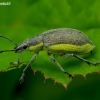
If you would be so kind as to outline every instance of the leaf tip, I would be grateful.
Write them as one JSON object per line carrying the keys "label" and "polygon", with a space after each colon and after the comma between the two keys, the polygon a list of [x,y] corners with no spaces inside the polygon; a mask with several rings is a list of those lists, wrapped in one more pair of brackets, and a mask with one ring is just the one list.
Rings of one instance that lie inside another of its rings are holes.
{"label": "leaf tip", "polygon": [[57,83],[54,79],[54,85]]}
{"label": "leaf tip", "polygon": [[44,77],[44,84],[48,78]]}
{"label": "leaf tip", "polygon": [[63,84],[64,88],[67,89],[68,85],[67,84]]}
{"label": "leaf tip", "polygon": [[83,75],[83,77],[86,81],[86,75]]}
{"label": "leaf tip", "polygon": [[34,75],[36,75],[36,71],[34,69],[33,71]]}

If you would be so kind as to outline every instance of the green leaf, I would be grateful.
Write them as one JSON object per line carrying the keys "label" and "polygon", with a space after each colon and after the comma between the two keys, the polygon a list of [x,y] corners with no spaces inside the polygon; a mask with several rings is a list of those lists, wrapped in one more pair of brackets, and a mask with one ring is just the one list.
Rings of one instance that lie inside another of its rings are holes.
{"label": "green leaf", "polygon": [[[31,65],[34,72],[38,71],[42,72],[45,79],[49,79],[48,78],[55,80],[53,81],[56,82],[61,83],[64,87],[68,87],[67,86],[72,79],[67,76],[66,74],[62,73],[60,69],[58,68],[56,64],[49,60],[48,56],[47,55],[46,51],[40,51],[39,55],[35,62]],[[58,57],[56,58],[59,63],[60,63],[65,70],[66,71],[74,76],[79,75],[81,75],[85,77],[87,74],[95,72],[99,72],[100,70],[100,66],[94,66],[86,64],[86,63],[75,58],[69,58],[65,59]],[[94,32],[95,33],[99,33],[100,31],[99,29],[93,29],[91,30],[85,31],[85,33],[89,33],[87,35],[89,36],[96,46],[96,47],[93,52],[92,54],[88,54],[81,56],[84,58],[92,62],[96,62],[99,61],[100,57],[99,56],[100,47],[99,46],[99,42],[96,41],[99,40],[99,36],[100,36],[99,34],[95,36]],[[1,54],[0,56],[3,55],[4,60],[3,58],[1,62],[0,62],[3,66],[4,67],[0,67],[1,72],[2,71],[6,71],[16,68],[16,67],[8,65],[6,65],[6,62],[8,59],[10,62],[10,58],[15,58],[14,55],[16,54],[12,53],[11,56],[6,55],[7,58],[5,58],[4,59],[5,55]],[[18,66],[19,67],[23,66],[23,64],[24,64],[24,68],[26,66],[25,62],[29,62],[31,58],[32,55],[33,57],[33,54],[31,53],[29,54],[28,52],[24,52],[22,58],[24,63],[20,64],[22,65]],[[24,61],[26,58],[24,57],[27,57],[27,59],[28,60]],[[9,53],[11,52],[7,53],[5,54],[11,54]],[[92,38],[95,37],[97,38]],[[3,63],[4,61],[5,63]]]}
{"label": "green leaf", "polygon": [[[41,34],[43,32],[49,29],[63,27],[69,27],[81,30],[82,31],[88,36],[90,37],[93,42],[96,46],[97,47],[93,50],[93,54],[91,54],[83,55],[82,57],[90,61],[95,62],[100,61],[100,48],[99,44],[100,33],[99,25],[100,27],[100,21],[99,14],[100,16],[99,9],[99,5],[98,0],[94,1],[89,0],[86,4],[85,1],[80,1],[76,0],[76,3],[71,0],[63,0],[63,2],[59,1],[54,1],[47,0],[49,1],[41,0],[43,1],[38,0],[35,2],[30,2],[26,0],[25,2],[21,1],[22,2],[14,2],[11,0],[12,1],[12,5],[8,7],[9,6],[5,6],[5,10],[4,8],[0,9],[1,12],[0,19],[2,19],[0,22],[0,33],[5,36],[13,40],[17,43],[21,43],[24,40],[39,33]],[[42,72],[46,80],[48,78],[55,80],[53,81],[56,82],[60,83],[64,86],[67,87],[67,86],[71,80],[68,76],[61,72],[59,68],[56,65],[56,64],[50,61],[45,51],[41,52],[36,60],[31,66],[34,71],[38,71]],[[100,70],[100,66],[95,66],[89,65],[77,59],[73,58],[63,59],[59,57],[58,56],[57,60],[62,66],[66,71],[75,76],[76,75],[80,75],[84,76],[88,74],[88,73],[99,72]],[[16,53],[12,52],[7,52],[9,53],[1,53],[0,56],[0,71],[7,71],[16,68],[16,67],[10,65],[10,62],[14,62],[17,61],[18,56]],[[10,43],[10,42],[0,38],[0,50],[10,49],[14,48],[13,44]],[[33,55],[35,55],[32,53],[24,52],[21,58],[21,62],[25,62],[18,67],[24,66],[25,67],[24,63],[28,63]],[[82,5],[79,4],[82,3]],[[91,4],[91,5],[88,4],[92,3]],[[13,16],[10,15],[13,14]]]}

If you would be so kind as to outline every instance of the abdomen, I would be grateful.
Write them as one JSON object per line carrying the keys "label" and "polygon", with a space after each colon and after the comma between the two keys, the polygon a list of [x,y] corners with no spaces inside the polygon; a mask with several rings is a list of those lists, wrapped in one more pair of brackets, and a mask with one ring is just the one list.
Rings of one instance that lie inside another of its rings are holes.
{"label": "abdomen", "polygon": [[59,29],[55,29],[47,31],[43,33],[43,40],[45,51],[46,49],[48,53],[49,52],[56,54],[55,53],[57,54],[66,53],[87,53],[91,51],[95,46],[94,45],[88,37],[83,33],[75,29],[65,28],[61,28]]}

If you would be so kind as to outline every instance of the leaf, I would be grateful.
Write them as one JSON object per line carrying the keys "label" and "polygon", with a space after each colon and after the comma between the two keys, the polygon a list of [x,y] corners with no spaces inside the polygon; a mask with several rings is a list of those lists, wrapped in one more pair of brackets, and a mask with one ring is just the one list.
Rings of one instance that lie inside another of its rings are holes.
{"label": "leaf", "polygon": [[[1,14],[0,19],[3,19],[0,24],[1,28],[0,29],[0,33],[5,36],[13,40],[18,43],[21,43],[23,40],[35,35],[39,33],[41,33],[49,29],[63,27],[69,27],[78,29],[82,31],[88,36],[90,37],[93,42],[96,46],[94,50],[92,55],[90,54],[84,55],[81,57],[85,58],[90,61],[100,61],[99,53],[100,49],[99,43],[100,33],[99,35],[100,29],[98,29],[100,21],[98,15],[99,17],[99,10],[98,10],[100,1],[88,1],[87,5],[82,1],[78,1],[74,2],[70,0],[63,0],[63,2],[53,1],[49,1],[41,0],[43,1],[38,0],[38,1],[30,3],[24,2],[24,6],[22,0],[19,4],[19,2],[13,2],[12,0],[12,4],[16,4],[16,6],[12,5],[11,7],[3,9]],[[46,80],[48,78],[55,80],[53,81],[56,82],[60,83],[64,86],[67,87],[67,86],[71,80],[68,76],[61,72],[59,68],[57,67],[55,63],[51,62],[47,56],[45,50],[44,52],[40,52],[39,56],[34,63],[31,64],[33,70],[42,72]],[[66,71],[75,76],[76,75],[80,75],[84,76],[88,74],[88,73],[99,72],[100,70],[100,66],[90,66],[83,62],[75,58],[63,59],[59,57],[58,56],[57,60],[62,66]],[[17,54],[13,53],[14,52],[11,52],[7,53],[1,53],[0,56],[0,71],[7,71],[13,69],[13,67],[8,63],[17,61]],[[11,49],[15,47],[9,42],[5,40],[0,38],[0,50],[9,49]],[[21,61],[26,63],[30,61],[30,60],[33,55],[32,53],[24,52],[24,53],[21,58]],[[85,5],[80,5],[81,2],[83,2],[84,4]],[[22,63],[19,67],[23,66]],[[91,5],[88,5],[90,2],[91,2]],[[23,10],[27,12],[23,13]],[[11,15],[13,12],[13,18]],[[16,8],[20,7],[17,10]],[[12,10],[16,9],[16,11]],[[4,14],[2,13],[5,12]],[[6,16],[7,13],[7,18]]]}
{"label": "leaf", "polygon": [[[49,79],[48,78],[55,80],[53,81],[56,82],[61,83],[64,87],[68,87],[67,86],[71,80],[71,78],[69,78],[66,74],[62,73],[60,69],[56,66],[56,64],[49,60],[49,59],[45,51],[41,51],[43,52],[40,52],[38,57],[34,63],[31,64],[33,65],[31,65],[34,72],[39,71],[43,73],[45,79]],[[65,70],[66,71],[74,76],[76,75],[80,75],[85,76],[89,73],[98,72],[100,71],[100,67],[98,66],[94,66],[86,64],[86,63],[75,58],[70,58],[64,59],[59,57],[55,59],[59,60],[58,61],[62,66]],[[99,29],[95,30],[97,29],[93,30],[94,29],[86,31],[87,34],[87,31],[89,35],[90,33],[91,38],[93,41],[94,43],[94,40],[96,45],[97,46],[93,52],[93,54],[91,54],[83,55],[82,57],[86,59],[94,62],[99,61],[100,57],[98,55],[100,50],[99,43],[100,42],[96,42],[98,39],[99,41],[99,37],[100,35],[98,34],[97,38],[93,38],[94,36],[93,32],[94,33],[100,32],[100,30]],[[5,68],[0,67],[0,70],[3,71],[12,70],[10,69],[17,68],[12,66],[10,67],[5,66]],[[26,55],[28,56],[29,54],[26,52],[24,52],[22,59],[24,58],[24,60]],[[23,66],[23,64],[25,64],[24,67],[27,64],[24,63],[20,65],[19,67]],[[30,59],[31,57],[27,60],[27,62],[31,60]],[[30,52],[30,55],[31,56],[34,56],[32,55],[31,54]],[[7,59],[8,59],[12,58],[10,57],[8,58]],[[12,57],[14,57],[13,55],[12,53]],[[5,62],[6,62],[6,58],[5,60],[4,58]],[[5,64],[2,64],[2,61],[1,64],[3,65]]]}

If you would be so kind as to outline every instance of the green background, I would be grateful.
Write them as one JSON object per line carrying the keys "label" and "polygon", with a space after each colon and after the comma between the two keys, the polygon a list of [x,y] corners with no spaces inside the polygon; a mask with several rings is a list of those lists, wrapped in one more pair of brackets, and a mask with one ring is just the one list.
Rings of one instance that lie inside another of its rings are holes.
{"label": "green background", "polygon": [[[17,43],[19,43],[28,38],[35,35],[43,32],[50,29],[57,28],[61,28],[65,27],[70,28],[74,28],[82,31],[90,37],[93,41],[96,46],[96,48],[94,51],[93,56],[95,52],[97,54],[96,59],[100,59],[99,55],[100,55],[99,51],[100,49],[99,45],[100,31],[99,26],[100,28],[100,1],[98,0],[45,0],[19,0],[13,1],[15,0],[10,0],[11,4],[12,5],[6,6],[0,6],[0,34],[1,34],[13,40]],[[92,74],[88,74],[86,80],[81,76],[75,76],[75,77],[69,84],[67,90],[60,84],[56,83],[54,86],[54,82],[52,79],[48,79],[44,84],[44,79],[43,74],[40,73],[42,72],[38,72],[34,75],[32,71],[29,68],[26,74],[26,75],[24,83],[20,85],[18,81],[24,66],[22,68],[0,73],[0,100],[100,100],[100,75],[96,73]],[[3,53],[5,54],[0,54],[0,65],[4,70],[3,66],[7,66],[8,67],[10,62],[12,61],[16,61],[18,57],[18,55],[14,53]],[[3,39],[0,39],[0,50],[6,49],[10,49],[14,48],[14,45]],[[23,57],[22,58],[23,61],[29,61],[31,56],[34,54],[30,53],[24,53]],[[45,65],[49,64],[49,66],[51,62],[47,63],[40,61],[40,63],[45,63]],[[42,59],[41,55],[39,59]],[[49,58],[45,57],[43,58],[47,59]]]}

